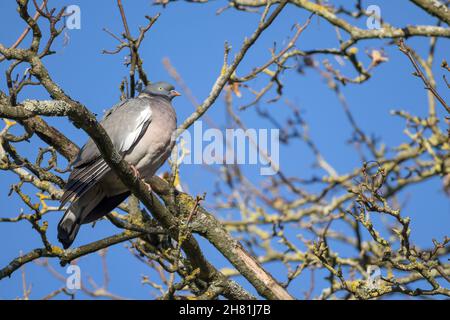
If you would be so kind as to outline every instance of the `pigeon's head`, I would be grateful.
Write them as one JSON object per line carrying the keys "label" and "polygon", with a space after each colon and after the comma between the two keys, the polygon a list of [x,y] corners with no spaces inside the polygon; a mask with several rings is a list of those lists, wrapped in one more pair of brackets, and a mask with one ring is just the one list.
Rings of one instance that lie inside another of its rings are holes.
{"label": "pigeon's head", "polygon": [[174,86],[166,82],[157,82],[147,85],[143,91],[143,93],[155,96],[161,96],[166,98],[170,100],[177,96],[180,96],[181,94],[175,90]]}

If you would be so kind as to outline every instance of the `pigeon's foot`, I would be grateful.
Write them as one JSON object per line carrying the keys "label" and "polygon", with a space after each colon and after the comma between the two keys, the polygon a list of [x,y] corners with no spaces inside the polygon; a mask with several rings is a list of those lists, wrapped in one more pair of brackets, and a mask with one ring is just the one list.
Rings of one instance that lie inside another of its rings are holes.
{"label": "pigeon's foot", "polygon": [[153,192],[152,191],[151,185],[148,183],[144,181],[144,183],[146,186],[149,193]]}
{"label": "pigeon's foot", "polygon": [[130,165],[132,170],[133,170],[134,175],[139,179],[141,179],[141,176],[138,170],[134,165]]}
{"label": "pigeon's foot", "polygon": [[137,178],[142,180],[147,188],[148,192],[151,193],[152,191],[151,185],[143,180],[142,177],[140,173],[137,168],[133,165],[130,165],[132,169],[134,174]]}

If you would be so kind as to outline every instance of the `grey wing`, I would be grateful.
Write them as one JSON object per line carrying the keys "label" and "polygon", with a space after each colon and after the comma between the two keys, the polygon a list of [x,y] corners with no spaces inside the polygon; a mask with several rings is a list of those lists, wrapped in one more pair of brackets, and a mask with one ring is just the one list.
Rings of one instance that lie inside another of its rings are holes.
{"label": "grey wing", "polygon": [[[82,148],[79,153],[77,157],[72,164],[74,168],[81,167],[94,161],[102,157],[98,149],[93,140],[89,138],[86,144]],[[117,104],[110,109],[106,112],[103,118],[100,122],[107,132],[112,140],[111,134],[106,127],[112,127],[112,124],[108,124],[112,120],[108,120],[108,118],[122,107],[133,100],[126,100]]]}
{"label": "grey wing", "polygon": [[[109,111],[105,115],[104,119],[100,122],[110,137],[115,148],[121,154],[125,154],[132,148],[145,132],[151,121],[151,109],[148,99],[137,98],[125,101],[115,106]],[[64,189],[64,193],[61,199],[61,207],[68,201],[73,201],[80,197],[105,176],[111,170],[102,157],[97,147],[91,138],[80,151],[78,156],[73,163],[73,170]]]}

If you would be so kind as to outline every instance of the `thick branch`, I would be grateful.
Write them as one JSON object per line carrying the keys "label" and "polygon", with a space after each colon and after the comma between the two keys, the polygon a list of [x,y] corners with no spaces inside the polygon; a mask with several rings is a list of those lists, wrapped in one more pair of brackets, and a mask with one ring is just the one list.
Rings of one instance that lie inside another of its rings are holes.
{"label": "thick branch", "polygon": [[[216,218],[202,207],[198,205],[195,216],[190,213],[197,204],[196,200],[187,194],[180,192],[176,192],[175,198],[175,202],[179,207],[181,216],[190,217],[189,228],[194,232],[203,236],[221,252],[244,277],[252,283],[260,294],[271,299],[277,299],[290,300],[292,298],[282,286],[260,265],[258,261],[247,252],[238,241],[233,238]],[[168,206],[172,202],[169,184],[163,180],[155,176],[151,181],[152,187],[163,199]]]}
{"label": "thick branch", "polygon": [[429,13],[430,14],[436,17],[442,21],[450,25],[450,11],[448,7],[444,4],[441,2],[437,0],[409,0]]}

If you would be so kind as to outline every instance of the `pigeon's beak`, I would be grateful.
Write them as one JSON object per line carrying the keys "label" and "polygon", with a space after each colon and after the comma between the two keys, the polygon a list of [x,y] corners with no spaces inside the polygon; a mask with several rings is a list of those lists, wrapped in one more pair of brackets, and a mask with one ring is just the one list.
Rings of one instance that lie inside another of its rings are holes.
{"label": "pigeon's beak", "polygon": [[174,90],[171,90],[170,93],[172,97],[181,96],[181,95],[178,91]]}

